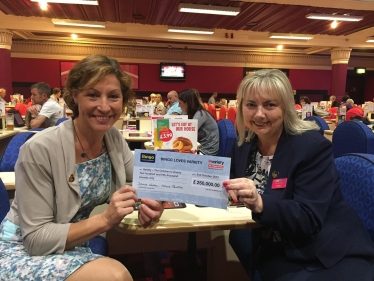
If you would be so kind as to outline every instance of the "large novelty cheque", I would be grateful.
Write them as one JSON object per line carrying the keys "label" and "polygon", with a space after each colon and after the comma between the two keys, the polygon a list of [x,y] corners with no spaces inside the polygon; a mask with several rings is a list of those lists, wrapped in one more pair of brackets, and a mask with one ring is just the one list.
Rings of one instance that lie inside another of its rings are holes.
{"label": "large novelty cheque", "polygon": [[134,162],[133,185],[136,190],[138,198],[150,198],[156,200],[175,202],[180,202],[212,207],[226,209],[228,201],[228,194],[222,183],[229,178],[231,158],[195,154],[171,152],[159,150],[152,151],[148,150],[135,150],[134,157]]}

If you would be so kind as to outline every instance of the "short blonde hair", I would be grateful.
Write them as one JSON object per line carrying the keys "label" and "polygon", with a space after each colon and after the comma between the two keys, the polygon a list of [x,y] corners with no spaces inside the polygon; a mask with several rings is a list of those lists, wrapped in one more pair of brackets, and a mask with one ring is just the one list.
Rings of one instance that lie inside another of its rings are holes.
{"label": "short blonde hair", "polygon": [[243,102],[248,95],[253,95],[257,94],[262,95],[269,95],[280,102],[284,117],[283,122],[284,128],[288,134],[293,135],[300,134],[305,131],[310,130],[319,130],[319,126],[314,122],[301,120],[297,115],[295,108],[294,96],[291,85],[286,75],[281,71],[277,69],[263,69],[246,76],[239,85],[237,93],[238,101],[238,111],[236,119],[239,135],[238,146],[242,145],[246,141],[250,141],[254,135],[254,131],[248,130],[248,136],[245,138],[246,132],[243,113],[243,106],[247,106]]}

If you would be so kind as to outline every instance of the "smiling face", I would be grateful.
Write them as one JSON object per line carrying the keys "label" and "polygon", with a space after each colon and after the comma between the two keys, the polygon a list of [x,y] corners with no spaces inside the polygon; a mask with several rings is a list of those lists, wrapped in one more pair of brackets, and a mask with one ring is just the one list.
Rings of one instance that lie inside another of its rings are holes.
{"label": "smiling face", "polygon": [[187,114],[188,110],[188,106],[187,102],[185,102],[179,99],[179,106],[184,114]]}
{"label": "smiling face", "polygon": [[272,139],[278,140],[282,132],[283,128],[283,123],[284,117],[282,105],[280,101],[276,99],[275,95],[264,92],[262,93],[251,93],[246,95],[243,100],[242,106],[244,121],[245,125],[257,135],[260,140],[266,140],[268,141]]}
{"label": "smiling face", "polygon": [[75,119],[78,126],[83,130],[90,131],[91,133],[104,133],[110,129],[120,116],[123,110],[123,98],[119,81],[114,74],[108,74],[102,78],[99,82],[92,87],[84,90],[74,96],[74,101],[78,104],[79,116]]}

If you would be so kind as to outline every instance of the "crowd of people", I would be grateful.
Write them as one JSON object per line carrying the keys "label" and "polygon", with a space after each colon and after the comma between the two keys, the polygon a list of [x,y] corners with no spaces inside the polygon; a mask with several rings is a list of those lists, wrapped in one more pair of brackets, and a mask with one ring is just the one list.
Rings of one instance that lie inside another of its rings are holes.
{"label": "crowd of people", "polygon": [[[132,281],[131,273],[117,260],[92,253],[88,240],[115,227],[128,215],[133,212],[138,199],[135,188],[130,183],[133,176],[133,155],[122,135],[113,125],[135,97],[130,76],[124,72],[117,61],[102,55],[91,55],[78,62],[69,72],[63,97],[73,117],[57,126],[52,125],[58,116],[52,113],[58,104],[59,92],[52,91],[48,84],[40,82],[31,86],[33,106],[28,109],[30,127],[44,125],[51,127],[35,135],[21,147],[15,170],[17,191],[10,210],[0,225],[0,280],[117,280]],[[251,230],[231,230],[230,243],[250,276],[256,271],[263,281],[300,281],[351,280],[372,281],[374,277],[374,244],[355,211],[343,198],[339,185],[339,175],[335,166],[331,143],[318,132],[319,128],[314,122],[302,120],[295,113],[294,95],[288,77],[280,70],[270,69],[257,71],[243,78],[237,90],[237,124],[238,138],[227,157],[231,158],[230,179],[222,182],[231,200],[243,203],[248,210],[248,218],[256,221],[261,227]],[[171,91],[167,94],[168,102],[160,108],[161,96],[150,96],[150,101],[161,114],[183,114],[198,121],[198,137],[202,154],[217,155],[219,140],[217,123],[203,105],[199,92],[192,87],[179,92]],[[139,223],[145,228],[158,222],[164,211],[162,202],[142,197],[138,212]],[[105,203],[109,205],[101,214],[89,215],[95,207]],[[303,96],[303,102],[308,103],[308,99]]]}

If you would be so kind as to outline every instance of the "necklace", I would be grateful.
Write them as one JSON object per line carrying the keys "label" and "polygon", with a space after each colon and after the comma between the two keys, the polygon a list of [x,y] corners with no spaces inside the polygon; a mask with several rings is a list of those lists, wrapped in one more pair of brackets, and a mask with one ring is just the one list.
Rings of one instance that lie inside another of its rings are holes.
{"label": "necklace", "polygon": [[[91,160],[91,158],[89,158],[85,150],[84,149],[82,144],[76,131],[75,127],[75,123],[73,121],[73,126],[74,132],[77,138],[82,149],[82,153],[80,154],[82,158],[86,158],[85,157],[89,160]],[[103,141],[100,153],[100,156],[103,152],[104,147],[105,149],[105,142]]]}

